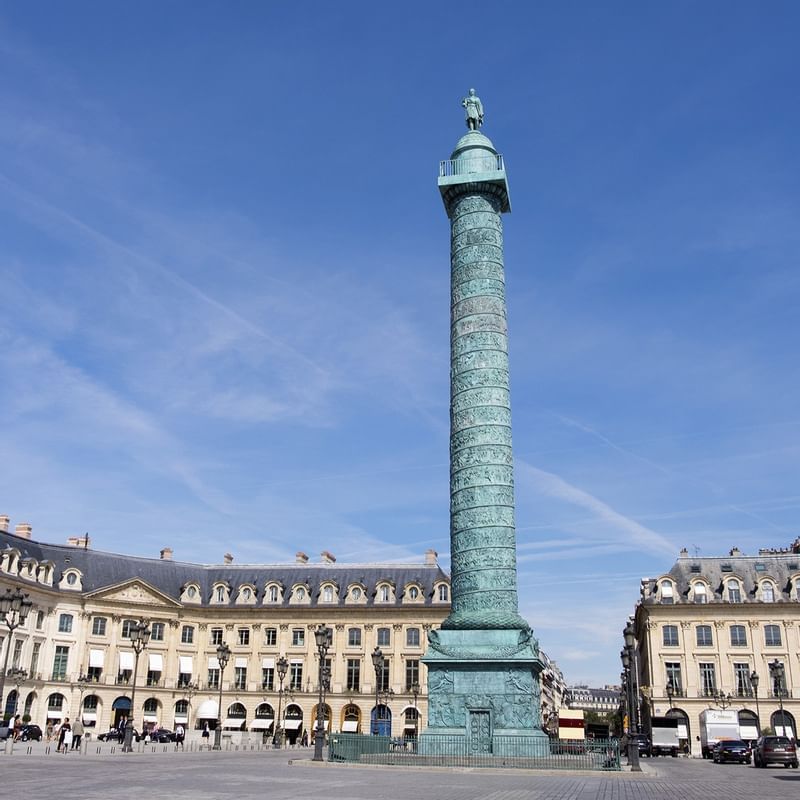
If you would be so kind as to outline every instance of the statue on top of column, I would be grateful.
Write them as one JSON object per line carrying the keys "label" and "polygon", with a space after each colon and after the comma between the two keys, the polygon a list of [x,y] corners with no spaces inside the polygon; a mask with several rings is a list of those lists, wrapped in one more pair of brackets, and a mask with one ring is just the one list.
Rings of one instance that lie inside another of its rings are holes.
{"label": "statue on top of column", "polygon": [[466,119],[467,127],[472,131],[477,130],[483,124],[484,112],[480,98],[476,94],[474,88],[470,88],[468,96],[462,99],[462,105],[466,110]]}

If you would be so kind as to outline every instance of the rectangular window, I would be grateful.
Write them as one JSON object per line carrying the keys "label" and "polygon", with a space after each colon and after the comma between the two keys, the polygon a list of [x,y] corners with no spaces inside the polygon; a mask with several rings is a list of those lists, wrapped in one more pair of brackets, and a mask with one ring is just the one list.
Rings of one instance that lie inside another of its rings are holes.
{"label": "rectangular window", "polygon": [[360,675],[361,659],[347,659],[347,690],[356,692],[360,691]]}
{"label": "rectangular window", "polygon": [[273,647],[277,645],[277,629],[273,628],[266,628],[265,631],[265,645],[269,647]]}
{"label": "rectangular window", "polygon": [[708,625],[698,625],[696,629],[696,638],[697,646],[713,646],[712,627]]}
{"label": "rectangular window", "polygon": [[73,619],[72,615],[68,614],[61,614],[59,618],[59,622],[58,631],[61,633],[71,633],[73,625]]}
{"label": "rectangular window", "polygon": [[663,640],[663,646],[678,646],[678,629],[676,625],[664,625],[662,630]]}
{"label": "rectangular window", "polygon": [[348,628],[348,647],[361,647],[361,629],[357,628]]}
{"label": "rectangular window", "polygon": [[681,664],[678,662],[665,662],[667,686],[671,686],[675,696],[682,696],[683,692],[682,687],[682,683]]}
{"label": "rectangular window", "polygon": [[192,644],[194,637],[194,626],[184,625],[181,632],[181,643],[186,644]]}
{"label": "rectangular window", "polygon": [[420,628],[408,628],[406,632],[406,645],[409,647],[418,647],[420,644]]}
{"label": "rectangular window", "polygon": [[87,671],[87,676],[90,681],[95,682],[99,682],[101,677],[102,671],[102,667],[89,667]]}
{"label": "rectangular window", "polygon": [[14,649],[12,659],[12,669],[19,669],[24,641],[25,640],[19,639],[14,642]]}
{"label": "rectangular window", "polygon": [[732,582],[728,584],[728,598],[729,602],[734,603],[741,603],[741,594],[740,587],[738,583]]}
{"label": "rectangular window", "polygon": [[743,647],[747,646],[747,642],[746,629],[744,625],[732,625],[730,629],[730,642],[732,647]]}
{"label": "rectangular window", "polygon": [[127,619],[122,621],[121,638],[126,639],[130,639],[133,626],[137,624],[137,620]]}
{"label": "rectangular window", "polygon": [[219,668],[209,667],[208,672],[207,684],[209,689],[218,689],[220,684],[220,672]]}
{"label": "rectangular window", "polygon": [[238,690],[246,690],[247,682],[247,667],[235,667],[234,687]]}
{"label": "rectangular window", "polygon": [[736,694],[740,697],[748,697],[752,696],[752,688],[750,680],[750,667],[748,663],[734,663],[734,674]]}
{"label": "rectangular window", "polygon": [[245,646],[250,644],[250,632],[249,628],[238,628],[238,639],[239,645]]}
{"label": "rectangular window", "polygon": [[390,687],[390,659],[385,658],[383,664],[383,669],[377,672],[378,684],[378,691],[387,691]]}
{"label": "rectangular window", "polygon": [[406,691],[411,691],[415,684],[419,688],[419,665],[420,663],[418,659],[408,659],[406,662]]}
{"label": "rectangular window", "polygon": [[289,688],[297,691],[302,690],[303,672],[303,667],[302,663],[292,663],[290,666],[290,679]]}
{"label": "rectangular window", "polygon": [[147,686],[157,686],[160,680],[161,676],[161,671],[149,670],[148,669],[146,682]]}
{"label": "rectangular window", "polygon": [[107,619],[104,617],[94,617],[92,623],[92,635],[97,636],[105,636],[106,634]]}
{"label": "rectangular window", "polygon": [[781,633],[779,625],[769,624],[771,625],[765,625],[765,645],[770,647],[775,646],[781,646]]}
{"label": "rectangular window", "polygon": [[151,625],[151,641],[163,641],[165,632],[165,624],[162,622],[153,622]]}
{"label": "rectangular window", "polygon": [[217,646],[223,643],[223,628],[212,628],[210,634],[210,642],[212,646]]}
{"label": "rectangular window", "polygon": [[390,629],[385,627],[377,629],[377,645],[380,647],[389,647],[391,639],[391,633]]}
{"label": "rectangular window", "polygon": [[66,677],[69,651],[69,647],[65,646],[56,646],[53,664],[52,680],[64,680]]}
{"label": "rectangular window", "polygon": [[274,686],[274,668],[270,667],[262,667],[262,689],[268,691],[272,691]]}
{"label": "rectangular window", "polygon": [[41,648],[41,644],[36,641],[33,645],[30,664],[30,675],[32,679],[36,679],[36,675],[38,667],[38,662]]}
{"label": "rectangular window", "polygon": [[711,663],[700,663],[699,666],[701,696],[713,696],[716,691],[715,664]]}
{"label": "rectangular window", "polygon": [[304,646],[305,642],[305,630],[301,628],[293,628],[292,631],[292,646],[298,647],[299,646]]}

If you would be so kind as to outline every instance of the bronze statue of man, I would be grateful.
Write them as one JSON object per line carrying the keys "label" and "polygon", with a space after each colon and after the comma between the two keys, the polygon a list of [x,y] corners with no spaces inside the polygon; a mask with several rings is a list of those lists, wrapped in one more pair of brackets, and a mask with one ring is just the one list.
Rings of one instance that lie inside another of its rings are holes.
{"label": "bronze statue of man", "polygon": [[469,88],[469,95],[462,100],[462,105],[466,110],[466,121],[467,125],[470,130],[477,130],[483,124],[484,112],[480,98],[476,94],[474,88]]}

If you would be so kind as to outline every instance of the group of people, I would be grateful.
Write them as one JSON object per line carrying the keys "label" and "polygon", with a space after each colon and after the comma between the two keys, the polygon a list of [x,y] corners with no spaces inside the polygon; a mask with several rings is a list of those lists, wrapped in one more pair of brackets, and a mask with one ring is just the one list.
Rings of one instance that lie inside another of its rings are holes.
{"label": "group of people", "polygon": [[57,752],[65,753],[69,750],[80,750],[84,733],[84,726],[81,720],[77,718],[72,724],[67,716],[60,725],[55,726],[52,722],[48,721],[45,732],[46,740],[49,742],[55,739],[57,743]]}

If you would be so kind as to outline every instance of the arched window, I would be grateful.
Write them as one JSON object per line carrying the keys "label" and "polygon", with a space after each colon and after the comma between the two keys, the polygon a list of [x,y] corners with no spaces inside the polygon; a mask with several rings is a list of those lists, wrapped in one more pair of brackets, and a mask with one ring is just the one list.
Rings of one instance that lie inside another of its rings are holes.
{"label": "arched window", "polygon": [[742,599],[741,588],[739,582],[735,580],[729,580],[727,583],[727,598],[729,603],[741,603]]}
{"label": "arched window", "polygon": [[761,590],[761,596],[763,602],[771,603],[775,602],[775,593],[773,584],[769,581],[765,581],[762,585]]}
{"label": "arched window", "polygon": [[217,602],[225,602],[225,588],[222,586],[218,586],[216,590],[216,598]]}
{"label": "arched window", "polygon": [[674,604],[674,588],[672,582],[667,579],[660,584],[661,600],[661,604]]}
{"label": "arched window", "polygon": [[277,603],[279,600],[279,590],[276,585],[272,585],[269,587],[268,594],[269,602],[273,603]]}
{"label": "arched window", "polygon": [[707,593],[705,584],[701,582],[697,582],[693,584],[693,599],[696,604],[707,604]]}
{"label": "arched window", "polygon": [[384,584],[379,587],[378,596],[380,602],[390,602],[390,587]]}
{"label": "arched window", "polygon": [[418,599],[419,594],[419,590],[416,586],[412,586],[409,590],[409,599],[414,600]]}
{"label": "arched window", "polygon": [[333,602],[333,586],[327,585],[323,587],[322,594],[322,601],[328,603]]}
{"label": "arched window", "polygon": [[449,601],[449,592],[448,587],[445,583],[439,586],[438,596],[439,594],[439,600],[444,602]]}

